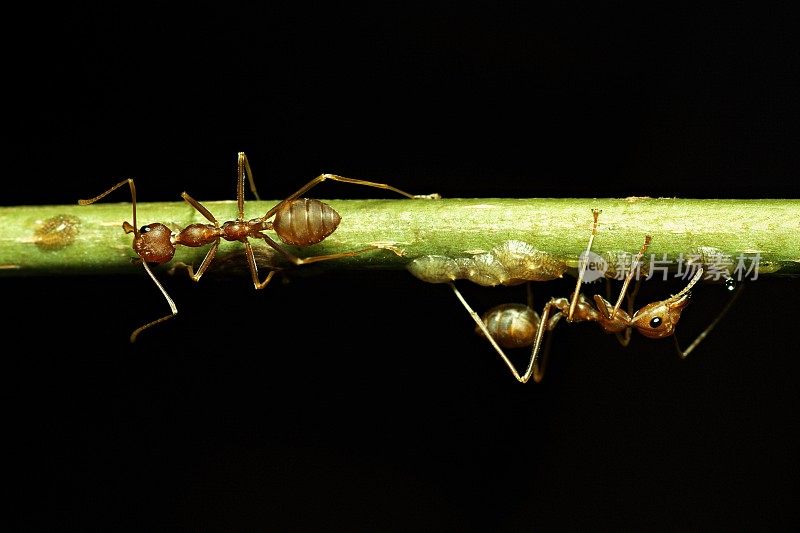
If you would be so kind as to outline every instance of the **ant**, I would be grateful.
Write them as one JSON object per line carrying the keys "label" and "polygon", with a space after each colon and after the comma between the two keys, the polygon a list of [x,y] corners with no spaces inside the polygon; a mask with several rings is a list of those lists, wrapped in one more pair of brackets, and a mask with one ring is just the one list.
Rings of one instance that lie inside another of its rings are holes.
{"label": "ant", "polygon": [[185,268],[193,281],[198,282],[215,257],[221,239],[242,242],[255,290],[264,289],[276,272],[272,269],[261,282],[250,238],[262,239],[292,264],[300,265],[354,256],[368,251],[388,247],[374,246],[354,251],[300,258],[291,253],[264,232],[272,229],[282,242],[288,245],[304,247],[319,243],[335,231],[341,220],[339,213],[330,206],[318,200],[300,197],[312,188],[328,180],[389,190],[411,199],[439,199],[439,194],[413,195],[389,185],[330,174],[321,174],[267,211],[265,215],[245,221],[244,206],[244,181],[246,176],[255,199],[260,200],[247,157],[244,152],[239,152],[237,166],[237,195],[238,215],[236,220],[220,223],[208,209],[185,192],[181,193],[183,200],[205,217],[210,223],[193,223],[175,232],[159,222],[137,227],[136,191],[133,178],[125,179],[94,198],[78,200],[79,205],[93,204],[119,188],[128,185],[131,193],[133,225],[125,221],[122,226],[126,234],[134,233],[133,248],[146,272],[164,296],[171,310],[170,314],[147,323],[133,331],[129,339],[133,343],[142,331],[171,318],[178,314],[176,305],[151,270],[150,264],[160,265],[171,261],[178,245],[193,247],[211,246],[196,271],[189,265],[181,263],[175,265]]}
{"label": "ant", "polygon": [[[532,377],[537,384],[544,377],[549,349],[545,348],[544,356],[540,357],[542,340],[545,330],[552,331],[564,316],[567,322],[597,322],[606,333],[614,333],[623,346],[627,346],[631,336],[631,329],[635,329],[645,337],[657,339],[673,335],[682,311],[688,304],[692,287],[701,279],[704,271],[701,266],[682,290],[666,299],[649,304],[633,313],[633,300],[639,288],[639,278],[632,294],[628,296],[628,311],[619,309],[630,282],[651,241],[648,234],[643,245],[634,258],[630,271],[626,277],[615,305],[599,295],[594,295],[594,304],[579,291],[588,262],[581,261],[576,287],[571,299],[563,298],[551,298],[545,305],[540,316],[533,309],[530,282],[527,283],[528,304],[502,304],[491,309],[481,318],[469,305],[453,283],[448,282],[454,293],[476,323],[476,331],[487,339],[519,382],[526,383]],[[673,336],[676,348],[681,358],[686,358],[718,323],[734,302],[743,285],[739,285],[736,292],[716,318],[684,351],[680,348],[677,339]],[[532,346],[531,358],[524,373],[520,374],[502,348],[520,348]],[[597,222],[600,210],[593,209],[594,222],[587,253],[590,249],[597,230]],[[727,289],[733,289],[732,285],[726,282]]]}

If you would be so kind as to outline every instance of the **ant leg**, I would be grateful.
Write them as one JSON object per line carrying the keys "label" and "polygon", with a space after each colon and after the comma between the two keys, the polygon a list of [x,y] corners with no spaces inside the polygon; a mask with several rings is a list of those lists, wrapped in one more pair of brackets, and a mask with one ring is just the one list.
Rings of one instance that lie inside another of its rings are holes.
{"label": "ant leg", "polygon": [[411,199],[439,199],[440,195],[436,193],[425,195],[413,195],[387,184],[380,183],[344,177],[331,174],[323,174],[311,180],[298,190],[271,209],[262,217],[266,219],[270,217],[284,204],[298,198],[311,189],[324,181],[329,180],[340,182],[389,190]]}
{"label": "ant leg", "polygon": [[250,189],[256,199],[260,201],[260,197],[256,189],[256,188],[249,162],[244,152],[239,152],[237,159],[237,193],[238,221],[244,221],[244,178],[246,173],[249,183]]}
{"label": "ant leg", "polygon": [[[638,294],[641,284],[641,278],[637,278],[634,288],[631,293],[627,295],[628,309],[628,316],[634,316],[634,302],[637,294]],[[632,334],[632,327],[626,328],[624,333],[616,333],[615,335],[617,339],[623,347],[628,347]],[[610,288],[610,283],[607,279],[607,283]]]}
{"label": "ant leg", "polygon": [[496,342],[484,322],[476,312],[471,307],[466,301],[460,292],[452,282],[446,282],[452,289],[459,300],[482,332],[484,336],[499,355],[517,381],[524,383],[528,380],[523,380],[516,369],[513,364],[502,349]]}
{"label": "ant leg", "polygon": [[387,249],[398,255],[403,255],[398,250],[390,246],[374,246],[353,251],[340,253],[300,258],[292,254],[286,250],[278,243],[269,237],[268,235],[260,234],[264,239],[267,244],[280,253],[289,261],[295,265],[301,265],[359,255],[359,254],[380,249]]}
{"label": "ant leg", "polygon": [[610,316],[611,320],[615,317],[632,278],[637,273],[641,259],[652,241],[652,237],[646,234],[644,243],[635,257],[631,265],[631,269],[624,281],[617,301]]}
{"label": "ant leg", "polygon": [[181,197],[191,206],[199,212],[208,220],[213,223],[217,227],[219,227],[219,223],[212,213],[198,201],[193,198],[186,192],[182,192]]}
{"label": "ant leg", "polygon": [[244,242],[246,256],[248,261],[248,265],[250,270],[253,283],[256,290],[261,290],[270,282],[276,271],[272,269],[262,283],[259,279],[258,270],[252,247],[247,239]]}
{"label": "ant leg", "polygon": [[241,195],[243,196],[243,180],[245,173],[248,179],[250,190],[259,202],[261,199],[257,191],[249,162],[244,152],[238,152],[237,173],[241,181],[237,188],[242,191]]}
{"label": "ant leg", "polygon": [[193,266],[182,262],[175,263],[172,269],[170,269],[170,274],[174,272],[178,268],[185,268],[189,276],[194,282],[198,282],[213,260],[217,252],[219,244],[219,240],[216,240],[211,246],[198,269],[194,271]]}
{"label": "ant leg", "polygon": [[131,343],[135,342],[139,334],[146,329],[174,317],[178,313],[176,305],[161,284],[154,275],[146,261],[141,261],[147,273],[166,299],[171,310],[171,314],[150,322],[140,327],[133,331],[130,337],[130,341]]}
{"label": "ant leg", "polygon": [[[133,214],[132,215],[134,232],[138,232],[138,229],[136,213],[136,192],[133,178],[129,178],[118,183],[99,195],[90,199],[78,199],[78,205],[90,205],[100,200],[112,192],[126,184],[128,184],[130,188]],[[131,233],[127,229],[126,227],[126,233]]]}
{"label": "ant leg", "polygon": [[694,340],[685,350],[682,350],[678,342],[677,337],[673,335],[674,343],[680,357],[684,359],[696,348],[715,327],[725,315],[733,305],[744,287],[744,284],[740,284],[735,290],[733,295],[728,302],[717,316]]}
{"label": "ant leg", "polygon": [[[540,321],[537,331],[528,366],[525,372],[520,379],[521,383],[526,383],[532,375],[535,382],[538,383],[543,379],[549,357],[549,341],[545,349],[543,357],[539,357],[544,330],[552,331],[555,327],[563,315],[563,311],[562,302],[557,299],[551,299],[545,306],[542,312]],[[550,311],[553,306],[560,310],[550,318]]]}
{"label": "ant leg", "polygon": [[592,209],[593,217],[593,223],[592,230],[587,247],[584,253],[584,261],[580,265],[579,274],[577,278],[576,288],[573,294],[567,318],[568,323],[572,321],[573,316],[582,284],[589,260],[589,254],[595,237],[597,232],[598,218],[602,210],[596,209]]}

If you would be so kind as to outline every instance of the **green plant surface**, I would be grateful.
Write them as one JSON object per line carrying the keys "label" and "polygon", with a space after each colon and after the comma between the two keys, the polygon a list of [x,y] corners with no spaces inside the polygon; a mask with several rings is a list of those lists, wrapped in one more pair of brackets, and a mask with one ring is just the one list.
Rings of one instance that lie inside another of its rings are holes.
{"label": "green plant surface", "polygon": [[[640,250],[645,234],[653,237],[648,253],[673,264],[702,250],[714,250],[729,257],[759,257],[759,275],[795,276],[800,273],[800,200],[773,199],[751,200],[649,198],[618,199],[539,199],[325,200],[343,216],[339,228],[322,243],[306,248],[286,247],[300,257],[346,252],[376,245],[377,250],[317,265],[326,268],[371,269],[402,269],[413,259],[429,254],[457,258],[486,251],[507,240],[521,240],[574,266],[591,233],[593,207],[602,210],[593,250],[597,254]],[[88,205],[17,206],[0,208],[0,274],[10,276],[87,274],[94,275],[141,271],[133,262],[132,235],[123,233],[122,221],[132,222],[130,203],[99,203]],[[138,203],[138,225],[159,222],[177,230],[191,223],[209,222],[186,202]],[[231,265],[246,273],[243,246],[237,242],[223,242],[211,271]],[[286,267],[285,261],[262,242],[253,242],[260,268]],[[236,201],[202,202],[221,222],[236,218]],[[180,247],[174,260],[198,266],[208,249]],[[246,219],[262,215],[279,201],[246,202]]]}

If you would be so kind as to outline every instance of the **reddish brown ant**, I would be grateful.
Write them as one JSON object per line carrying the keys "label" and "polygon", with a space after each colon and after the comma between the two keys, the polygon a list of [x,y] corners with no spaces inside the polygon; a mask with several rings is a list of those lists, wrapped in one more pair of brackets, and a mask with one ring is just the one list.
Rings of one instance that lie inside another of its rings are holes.
{"label": "reddish brown ant", "polygon": [[94,198],[79,201],[80,206],[95,203],[122,186],[130,185],[133,224],[123,222],[124,233],[134,233],[133,248],[145,270],[164,296],[171,309],[170,314],[148,323],[134,330],[130,338],[132,343],[143,330],[174,317],[177,313],[177,307],[153,273],[149,264],[163,264],[172,260],[178,245],[192,247],[211,246],[197,270],[190,265],[178,265],[186,268],[192,281],[199,281],[215,257],[221,239],[243,243],[253,283],[256,289],[263,289],[273,277],[275,270],[271,270],[264,280],[260,281],[250,238],[262,239],[295,266],[346,257],[385,247],[378,246],[347,252],[299,258],[291,253],[264,232],[272,229],[283,243],[295,246],[308,246],[319,243],[335,231],[342,218],[331,206],[318,200],[299,197],[314,187],[327,180],[390,190],[408,198],[437,199],[440,195],[413,195],[389,185],[330,174],[323,174],[311,180],[294,193],[267,211],[265,215],[249,220],[244,219],[244,182],[246,174],[252,193],[260,201],[246,154],[240,151],[237,166],[237,193],[238,215],[236,220],[219,223],[210,211],[186,192],[181,193],[181,197],[208,220],[210,224],[193,223],[175,232],[162,223],[153,223],[137,228],[136,192],[133,178],[125,179]]}
{"label": "reddish brown ant", "polygon": [[[701,279],[704,269],[699,267],[687,285],[679,292],[664,300],[648,304],[634,313],[632,309],[633,295],[628,298],[629,311],[619,309],[633,275],[637,272],[639,262],[651,242],[651,236],[646,236],[643,246],[635,257],[629,273],[626,277],[615,306],[599,295],[594,295],[594,305],[580,290],[586,263],[581,264],[576,287],[571,299],[563,298],[553,298],[546,303],[540,316],[532,308],[532,295],[528,281],[528,304],[505,304],[492,308],[481,318],[470,306],[452,282],[447,282],[477,325],[476,330],[489,341],[517,380],[525,384],[532,376],[535,382],[540,382],[544,376],[549,350],[545,349],[544,356],[540,357],[541,345],[545,330],[552,331],[563,316],[569,322],[597,322],[606,333],[614,333],[624,347],[629,343],[631,330],[635,329],[648,338],[663,338],[673,335],[682,311],[688,304],[692,287]],[[739,292],[740,286],[718,316],[691,344],[687,349],[682,350],[673,336],[680,358],[686,358],[716,325],[732,304]],[[519,348],[532,346],[531,357],[525,372],[520,374],[502,348]],[[587,251],[589,251],[596,232],[599,210],[593,210],[594,224]],[[634,294],[638,291],[638,280]]]}

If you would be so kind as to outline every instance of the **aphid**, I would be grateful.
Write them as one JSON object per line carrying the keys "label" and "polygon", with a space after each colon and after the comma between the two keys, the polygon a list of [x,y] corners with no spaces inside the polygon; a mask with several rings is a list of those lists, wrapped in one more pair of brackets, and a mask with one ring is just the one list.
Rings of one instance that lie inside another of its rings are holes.
{"label": "aphid", "polygon": [[[553,298],[546,303],[540,316],[532,309],[530,285],[528,289],[528,305],[516,304],[504,304],[491,309],[481,318],[470,306],[452,282],[447,282],[477,325],[476,329],[489,341],[517,380],[525,384],[532,377],[538,383],[543,378],[546,367],[548,350],[540,358],[541,346],[545,331],[552,331],[563,317],[568,322],[594,321],[607,333],[614,333],[623,345],[628,345],[631,330],[635,329],[648,338],[663,338],[673,335],[682,312],[689,302],[691,288],[701,279],[704,270],[699,266],[688,284],[679,292],[664,300],[648,304],[634,313],[632,309],[634,296],[638,289],[638,282],[633,294],[628,298],[628,311],[619,309],[630,282],[642,257],[651,241],[651,236],[646,236],[645,241],[626,277],[615,305],[599,295],[593,296],[594,304],[580,291],[585,264],[581,265],[575,290],[571,298]],[[521,375],[502,348],[518,348],[532,346],[531,358],[526,369]],[[675,338],[675,343],[681,358],[688,356],[716,325],[729,308],[740,291],[735,294],[715,320],[698,336],[686,350],[681,350]],[[597,225],[598,210],[593,210],[595,220],[587,251],[591,248]]]}
{"label": "aphid", "polygon": [[538,250],[528,243],[517,240],[508,240],[486,252],[464,257],[453,258],[439,255],[429,255],[418,257],[408,264],[407,269],[416,277],[430,283],[442,283],[465,278],[481,286],[516,285],[529,281],[547,281],[562,277],[567,268],[566,263],[547,252]]}
{"label": "aphid", "polygon": [[461,272],[461,268],[455,260],[449,257],[441,255],[424,255],[413,260],[407,265],[407,269],[416,277],[428,283],[443,283],[462,278]]}
{"label": "aphid", "polygon": [[252,193],[259,199],[246,153],[239,152],[237,167],[237,193],[238,215],[236,220],[219,223],[210,211],[184,191],[180,196],[210,222],[206,224],[194,223],[174,232],[162,223],[153,223],[137,228],[136,191],[133,179],[125,179],[94,198],[78,201],[81,206],[97,202],[126,183],[130,188],[134,223],[123,222],[124,233],[134,233],[133,248],[145,270],[164,296],[171,310],[170,314],[150,322],[134,330],[130,338],[133,343],[142,331],[177,315],[177,307],[153,273],[149,264],[163,264],[172,260],[178,245],[193,247],[211,246],[197,270],[190,265],[183,265],[193,281],[199,281],[215,257],[220,240],[243,242],[253,284],[256,289],[263,289],[271,280],[276,271],[271,270],[263,281],[260,280],[250,238],[262,239],[295,266],[352,256],[382,247],[376,246],[349,252],[298,258],[264,232],[272,229],[283,243],[296,246],[308,246],[319,243],[335,231],[342,218],[331,206],[318,200],[300,197],[312,188],[327,180],[385,189],[413,199],[438,199],[439,194],[413,195],[386,184],[343,177],[331,174],[323,174],[313,179],[258,218],[244,220],[244,182],[246,174]]}

